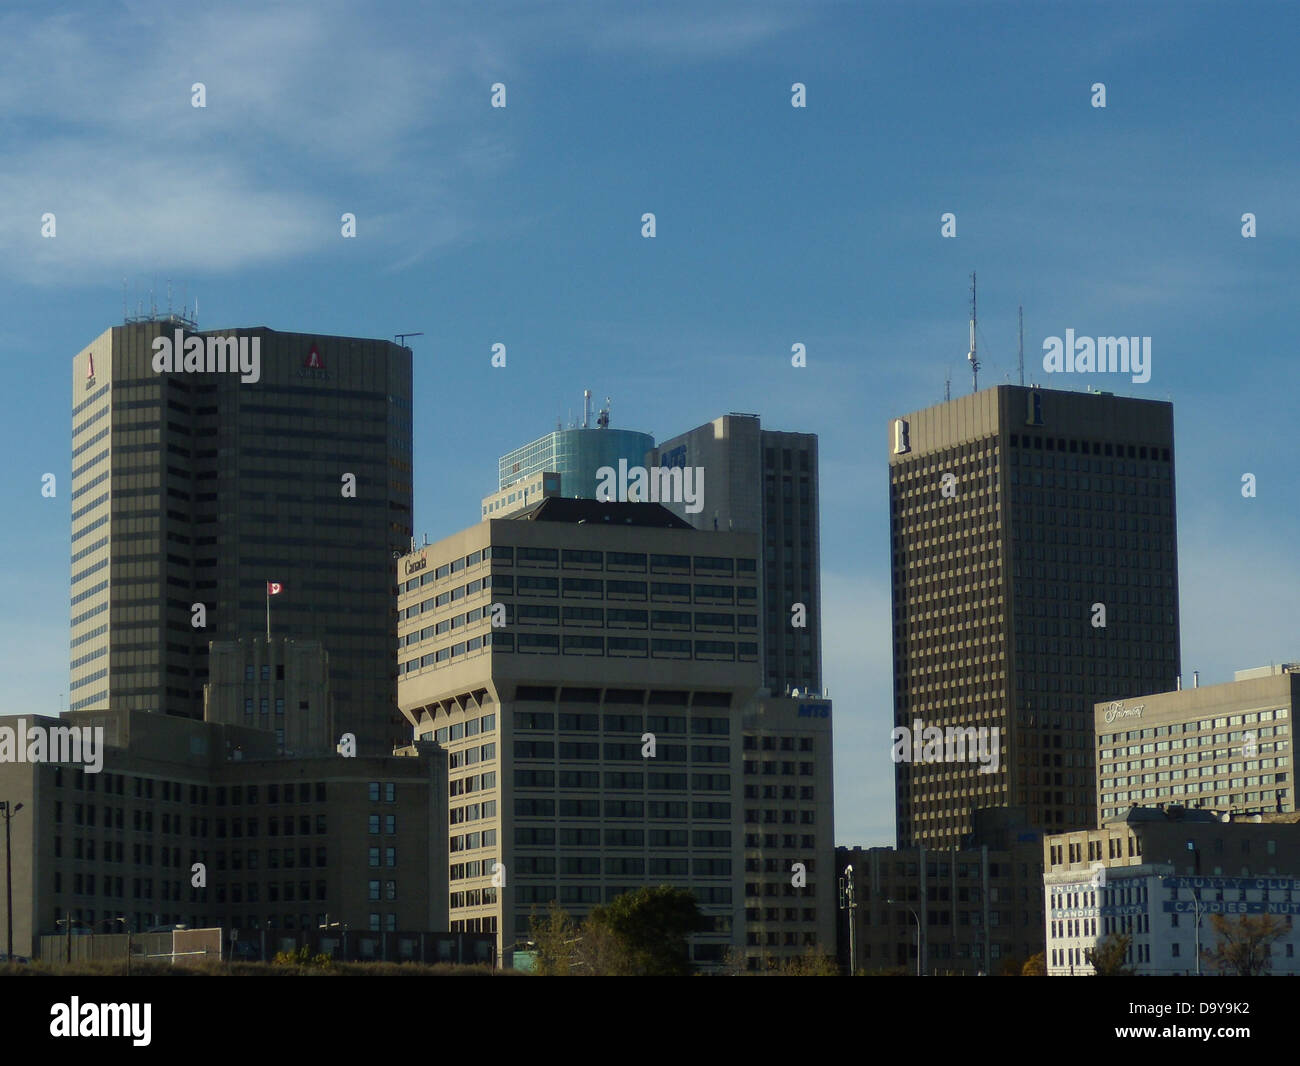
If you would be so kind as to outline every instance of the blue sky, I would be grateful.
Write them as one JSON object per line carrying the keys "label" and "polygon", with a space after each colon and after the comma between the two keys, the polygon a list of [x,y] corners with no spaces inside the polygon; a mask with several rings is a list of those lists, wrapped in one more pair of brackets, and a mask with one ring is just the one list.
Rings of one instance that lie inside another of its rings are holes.
{"label": "blue sky", "polygon": [[[613,425],[668,437],[728,411],[761,412],[765,427],[820,434],[825,675],[836,713],[837,842],[892,844],[886,422],[940,400],[947,371],[955,394],[967,391],[968,273],[978,270],[983,385],[1015,380],[1017,304],[1024,303],[1027,378],[1046,385],[1174,400],[1184,669],[1213,684],[1244,667],[1300,658],[1297,630],[1296,353],[1300,224],[1295,5],[978,3],[800,4],[68,4],[8,3],[0,17],[0,441],[7,512],[0,533],[1,713],[57,712],[67,681],[71,357],[122,316],[122,279],[132,302],[172,286],[199,298],[201,323],[383,337],[416,330],[416,529],[439,538],[478,519],[478,500],[494,487],[496,457],[580,411],[582,389],[613,398]],[[1043,374],[1042,340],[1065,332],[1152,336],[1151,381]],[[941,213],[957,214],[957,238],[940,238]],[[59,476],[58,498],[40,496],[42,473]],[[357,215],[357,239],[340,237],[342,212]],[[507,108],[488,106],[493,82],[506,84]],[[494,342],[507,344],[507,368],[489,367]],[[790,107],[792,83],[807,85],[807,108]],[[1242,473],[1257,475],[1258,497],[1241,497]],[[793,343],[806,344],[808,367],[790,367]],[[207,108],[191,107],[192,83],[206,84]],[[639,236],[645,211],[657,215],[657,237]],[[44,212],[57,215],[57,237],[39,235]],[[1241,237],[1243,213],[1256,214],[1258,237]],[[1091,107],[1092,83],[1106,84],[1106,108]]]}

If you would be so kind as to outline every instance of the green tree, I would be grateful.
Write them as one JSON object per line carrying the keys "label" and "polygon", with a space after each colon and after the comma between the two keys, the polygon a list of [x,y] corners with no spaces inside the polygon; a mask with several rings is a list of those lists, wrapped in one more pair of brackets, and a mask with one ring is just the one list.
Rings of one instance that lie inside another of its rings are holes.
{"label": "green tree", "polygon": [[784,960],[779,970],[780,976],[839,976],[839,966],[832,957],[809,946],[803,956]]}
{"label": "green tree", "polygon": [[1132,938],[1126,934],[1111,934],[1094,948],[1085,949],[1085,959],[1092,965],[1096,976],[1133,976],[1134,970],[1125,964],[1125,958],[1130,946]]}
{"label": "green tree", "polygon": [[576,946],[579,942],[579,932],[573,918],[552,898],[544,915],[538,913],[535,905],[530,912],[530,938],[536,944],[533,974],[545,976],[568,976],[572,974],[577,955]]}
{"label": "green tree", "polygon": [[700,911],[692,893],[684,889],[662,885],[655,887],[644,887],[621,895],[606,905],[594,907],[583,926],[583,957],[594,973],[622,976],[684,976],[692,972],[687,945],[687,936],[711,928],[712,924]]}
{"label": "green tree", "polygon": [[1269,974],[1272,966],[1271,950],[1274,943],[1286,935],[1288,927],[1282,918],[1267,914],[1253,915],[1243,914],[1235,922],[1220,914],[1210,914],[1210,923],[1217,936],[1217,942],[1212,949],[1204,949],[1202,954],[1208,965],[1220,975],[1239,976],[1256,976]]}

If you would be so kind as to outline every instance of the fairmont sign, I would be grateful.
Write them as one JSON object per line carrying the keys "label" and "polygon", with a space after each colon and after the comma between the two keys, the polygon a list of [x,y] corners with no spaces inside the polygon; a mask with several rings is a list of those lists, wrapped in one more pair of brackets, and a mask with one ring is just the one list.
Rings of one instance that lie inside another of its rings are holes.
{"label": "fairmont sign", "polygon": [[1145,705],[1141,704],[1125,708],[1121,700],[1108,705],[1104,712],[1104,719],[1107,724],[1112,723],[1118,719],[1135,718],[1141,718]]}

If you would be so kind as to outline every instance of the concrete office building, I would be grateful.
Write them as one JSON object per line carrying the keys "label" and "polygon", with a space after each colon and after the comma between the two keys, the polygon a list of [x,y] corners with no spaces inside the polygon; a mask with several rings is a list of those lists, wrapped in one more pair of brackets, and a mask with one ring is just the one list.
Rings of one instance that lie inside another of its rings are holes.
{"label": "concrete office building", "polygon": [[263,636],[213,643],[209,654],[209,680],[204,689],[204,720],[274,732],[277,754],[296,756],[331,754],[337,750],[340,735],[334,726],[333,700],[330,692],[328,656],[319,641],[301,641],[280,637],[268,642]]}
{"label": "concrete office building", "polygon": [[[693,959],[704,965],[720,964],[744,922],[742,860],[742,710],[758,688],[758,539],[752,534],[696,531],[655,503],[616,503],[550,498],[513,520],[487,520],[399,560],[399,702],[418,735],[449,748],[450,919],[452,931],[499,931],[505,952],[529,935],[529,913],[554,899],[576,916],[637,886],[667,883],[691,888],[714,929],[693,938]],[[822,873],[809,873],[810,896]],[[643,737],[654,733],[652,757]]]}
{"label": "concrete office building", "polygon": [[[837,877],[845,877],[845,867],[852,865],[856,904],[857,971],[861,972],[901,972],[910,975],[920,973],[940,976],[1019,975],[1026,960],[1043,950],[1042,837],[1017,808],[998,808],[975,812],[975,833],[957,849],[898,848],[836,848]],[[849,965],[848,910],[839,912],[839,958],[846,973]]]}
{"label": "concrete office building", "polygon": [[543,471],[521,479],[482,499],[481,516],[484,520],[491,518],[509,518],[537,504],[543,499],[560,495],[560,474],[552,471]]}
{"label": "concrete office building", "polygon": [[[1300,912],[1300,826],[1296,814],[1237,816],[1179,807],[1135,807],[1095,829],[1048,836],[1044,840],[1047,964],[1048,976],[1092,975],[1095,971],[1087,955],[1114,934],[1132,938],[1124,961],[1139,975],[1181,975],[1198,973],[1197,943],[1202,950],[1213,948],[1218,939],[1208,916],[1275,915],[1286,923],[1285,935],[1271,948],[1271,974],[1300,976],[1300,932],[1292,918]],[[1200,974],[1211,974],[1202,957]]]}
{"label": "concrete office building", "polygon": [[1172,406],[1164,402],[1002,385],[894,419],[889,428],[895,725],[998,728],[1002,746],[1000,767],[990,774],[974,762],[897,763],[897,838],[900,846],[952,847],[970,831],[973,808],[1023,805],[1034,823],[1048,831],[1096,824],[1093,707],[1098,701],[1172,689],[1180,672]]}
{"label": "concrete office building", "polygon": [[[822,693],[818,440],[815,434],[762,430],[758,415],[732,413],[663,442],[646,455],[645,466],[699,468],[704,472],[703,510],[690,514],[681,502],[665,504],[672,512],[701,529],[758,533],[762,546],[763,684],[770,694]],[[803,625],[795,625],[795,605],[803,605]]]}
{"label": "concrete office building", "polygon": [[[744,709],[742,718],[745,904],[745,957],[747,970],[766,971],[811,952],[833,957],[836,943],[836,895],[832,873],[835,856],[834,837],[832,706],[830,700],[760,696]],[[799,863],[807,885],[797,885]]]}
{"label": "concrete office building", "polygon": [[[131,321],[104,332],[73,358],[72,567],[70,709],[146,710],[200,720],[210,643],[267,634],[267,581],[283,586],[271,603],[272,636],[319,641],[328,655],[337,728],[355,734],[363,752],[383,755],[409,735],[396,708],[392,557],[409,547],[411,532],[411,352],[387,341],[278,332],[262,327],[198,332],[186,318]],[[199,348],[186,372],[181,350],[158,372],[153,361],[187,344]]]}
{"label": "concrete office building", "polygon": [[1291,761],[1295,715],[1300,687],[1300,665],[1285,664],[1237,672],[1233,682],[1100,703],[1094,707],[1098,774],[1098,805],[1103,821],[1122,815],[1130,806],[1179,805],[1225,813],[1292,812],[1296,810]]}
{"label": "concrete office building", "polygon": [[[60,932],[59,922],[70,918],[76,928],[108,933],[121,931],[120,916],[133,932],[175,923],[240,930],[241,936],[264,929],[271,939],[334,921],[368,931],[446,930],[446,754],[434,744],[418,743],[388,757],[278,757],[274,732],[137,711],[67,712],[58,719],[23,716],[4,720],[6,727],[72,726],[104,729],[103,765],[93,773],[87,762],[0,762],[0,797],[23,808],[12,818],[15,954],[32,955],[33,936]],[[194,863],[203,863],[206,886],[194,886]]]}

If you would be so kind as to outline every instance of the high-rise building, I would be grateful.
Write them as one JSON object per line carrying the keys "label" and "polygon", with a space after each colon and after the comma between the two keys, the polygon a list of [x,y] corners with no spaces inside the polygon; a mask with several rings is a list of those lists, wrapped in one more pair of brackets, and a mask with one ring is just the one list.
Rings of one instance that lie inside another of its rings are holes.
{"label": "high-rise building", "polygon": [[895,725],[904,728],[993,728],[1002,753],[996,769],[969,760],[899,761],[896,769],[898,846],[957,847],[970,829],[973,808],[1012,805],[1026,807],[1032,824],[1051,831],[1096,825],[1093,705],[1101,700],[1172,689],[1180,672],[1172,405],[1165,402],[1000,385],[893,420],[889,434]]}
{"label": "high-rise building", "polygon": [[703,508],[692,513],[682,501],[664,501],[666,508],[701,529],[756,533],[762,538],[762,682],[772,695],[822,691],[818,439],[815,434],[762,430],[758,415],[732,413],[663,442],[645,456],[646,467],[682,467],[703,470]]}
{"label": "high-rise building", "polygon": [[[752,534],[697,531],[658,505],[549,498],[512,520],[489,519],[398,560],[399,700],[418,737],[435,740],[449,750],[449,911],[452,931],[500,931],[504,952],[530,935],[529,915],[555,900],[577,917],[635,887],[666,884],[690,888],[714,927],[693,938],[693,959],[704,965],[720,964],[744,922],[741,824],[743,711],[759,686],[758,538]],[[830,853],[807,877],[811,892],[829,873]],[[808,815],[796,829],[815,834],[816,803],[808,800]],[[791,773],[790,783],[814,781]]]}
{"label": "high-rise building", "polygon": [[385,754],[410,735],[396,708],[393,555],[409,548],[411,529],[411,352],[387,341],[278,332],[263,327],[198,332],[189,320],[172,317],[113,326],[73,359],[72,579],[70,709],[144,710],[201,719],[210,643],[266,634],[319,641],[328,657],[337,729],[355,734],[361,752]]}

